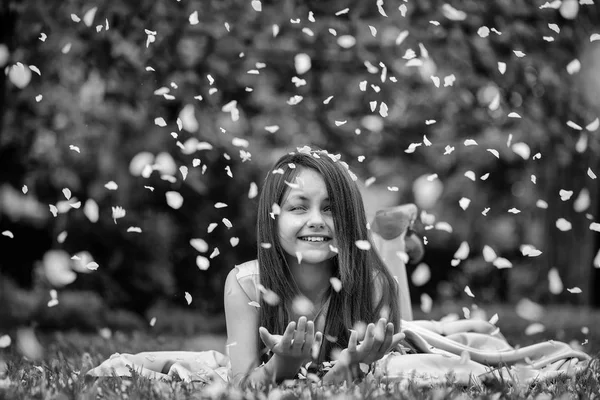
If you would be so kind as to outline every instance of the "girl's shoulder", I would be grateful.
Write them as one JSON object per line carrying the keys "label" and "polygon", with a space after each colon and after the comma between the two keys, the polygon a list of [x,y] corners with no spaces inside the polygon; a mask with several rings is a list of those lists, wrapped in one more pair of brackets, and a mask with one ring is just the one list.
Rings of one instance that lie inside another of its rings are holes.
{"label": "girl's shoulder", "polygon": [[235,266],[231,273],[234,273],[239,284],[242,288],[250,301],[259,302],[259,291],[258,287],[259,281],[259,274],[258,261],[255,259]]}
{"label": "girl's shoulder", "polygon": [[234,268],[236,269],[236,276],[238,280],[247,276],[257,275],[259,274],[258,259],[253,259],[255,260],[248,261],[240,265],[236,265]]}

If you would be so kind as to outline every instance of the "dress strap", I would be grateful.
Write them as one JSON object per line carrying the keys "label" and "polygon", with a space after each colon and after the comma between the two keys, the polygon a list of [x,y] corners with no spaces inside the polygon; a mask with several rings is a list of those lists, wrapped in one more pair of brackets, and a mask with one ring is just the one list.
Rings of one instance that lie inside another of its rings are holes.
{"label": "dress strap", "polygon": [[258,303],[260,296],[258,287],[259,281],[259,275],[258,260],[253,260],[244,263],[236,267],[237,271],[236,276],[239,283],[248,297],[249,301],[253,301]]}

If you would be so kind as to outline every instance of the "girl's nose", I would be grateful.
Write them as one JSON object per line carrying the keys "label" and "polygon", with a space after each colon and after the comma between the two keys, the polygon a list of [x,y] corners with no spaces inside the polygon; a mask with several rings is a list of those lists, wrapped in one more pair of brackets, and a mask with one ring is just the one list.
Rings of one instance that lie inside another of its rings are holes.
{"label": "girl's nose", "polygon": [[321,213],[320,210],[316,210],[312,212],[311,211],[309,218],[308,224],[307,225],[311,228],[320,228],[322,229],[326,226]]}

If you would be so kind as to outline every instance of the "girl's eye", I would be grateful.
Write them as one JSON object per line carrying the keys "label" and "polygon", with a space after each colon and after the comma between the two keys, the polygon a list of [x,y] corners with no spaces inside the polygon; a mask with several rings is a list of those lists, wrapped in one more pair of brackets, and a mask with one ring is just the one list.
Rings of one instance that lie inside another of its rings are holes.
{"label": "girl's eye", "polygon": [[330,212],[331,211],[331,207],[329,206],[325,206],[323,210],[326,212]]}
{"label": "girl's eye", "polygon": [[290,211],[304,210],[305,208],[301,206],[292,206],[290,209]]}

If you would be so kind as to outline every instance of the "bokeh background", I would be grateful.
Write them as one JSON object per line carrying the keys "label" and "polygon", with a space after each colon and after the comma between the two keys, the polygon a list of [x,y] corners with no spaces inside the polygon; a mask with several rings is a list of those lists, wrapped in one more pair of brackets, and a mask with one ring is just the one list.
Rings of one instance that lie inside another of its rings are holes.
{"label": "bokeh background", "polygon": [[358,177],[369,215],[379,208],[414,202],[421,210],[415,229],[426,244],[423,262],[409,267],[411,294],[417,315],[427,318],[436,307],[457,306],[461,319],[493,305],[514,309],[533,334],[545,330],[540,320],[560,304],[585,313],[600,306],[599,162],[600,146],[600,8],[590,0],[518,1],[205,0],[153,0],[98,2],[79,0],[4,0],[0,6],[0,120],[0,333],[32,324],[40,329],[122,330],[167,327],[183,334],[223,329],[223,282],[233,266],[255,257],[256,194],[270,166],[281,155],[309,143],[340,154]]}

